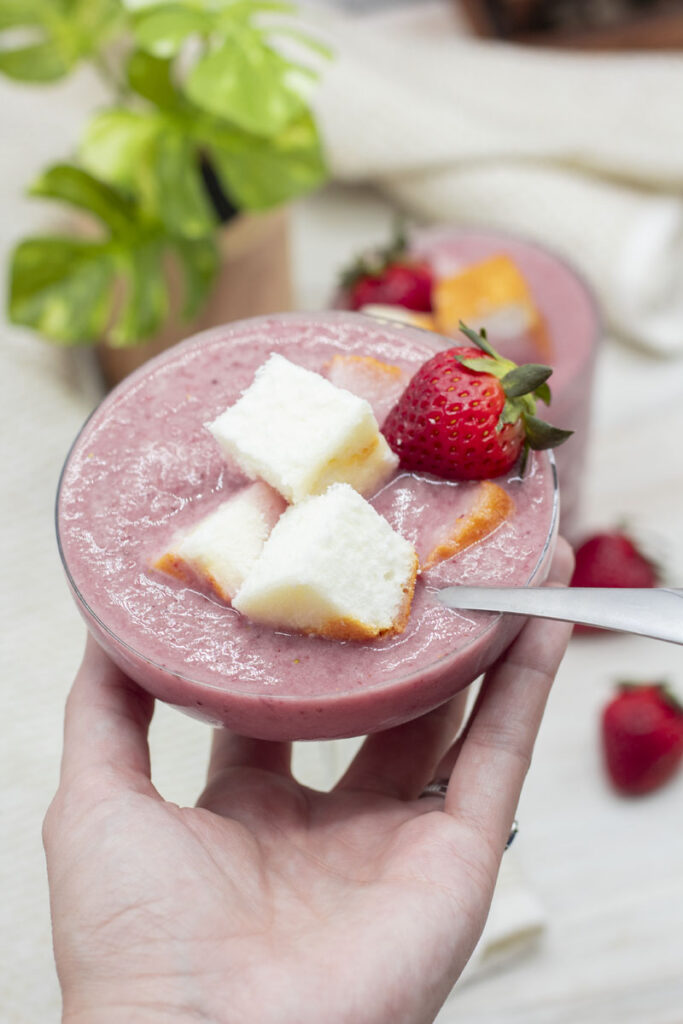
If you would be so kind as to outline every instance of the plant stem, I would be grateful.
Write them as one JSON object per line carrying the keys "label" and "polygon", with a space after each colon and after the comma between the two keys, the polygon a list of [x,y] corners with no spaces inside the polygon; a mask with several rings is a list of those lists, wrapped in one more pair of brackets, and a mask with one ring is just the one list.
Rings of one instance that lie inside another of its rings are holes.
{"label": "plant stem", "polygon": [[113,70],[107,62],[102,52],[96,52],[93,56],[93,62],[100,75],[103,80],[114,92],[117,99],[121,100],[125,99],[129,91],[126,84]]}

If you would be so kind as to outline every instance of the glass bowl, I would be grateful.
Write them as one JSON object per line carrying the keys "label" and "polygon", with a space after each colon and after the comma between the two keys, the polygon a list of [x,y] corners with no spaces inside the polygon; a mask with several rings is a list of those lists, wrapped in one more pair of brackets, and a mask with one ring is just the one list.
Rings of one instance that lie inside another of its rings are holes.
{"label": "glass bowl", "polygon": [[[209,723],[224,725],[241,734],[272,740],[341,738],[380,730],[421,715],[467,686],[498,657],[522,626],[518,616],[450,611],[435,600],[433,591],[460,578],[448,572],[422,587],[405,634],[362,645],[291,635],[254,626],[229,607],[147,570],[149,555],[177,528],[197,515],[198,502],[221,500],[243,481],[228,470],[203,424],[236,399],[268,352],[276,349],[312,368],[334,352],[373,354],[414,368],[443,344],[432,333],[351,313],[329,312],[257,318],[203,333],[151,361],[116,388],[85,422],[64,463],[57,494],[56,523],[59,551],[73,597],[93,636],[131,678],[157,698]],[[519,515],[514,550],[501,529],[485,570],[484,548],[463,570],[467,582],[539,585],[546,577],[557,534],[559,498],[553,455],[538,453],[529,477],[511,484],[520,502],[528,500],[528,516]],[[452,486],[403,474],[389,485],[402,500],[418,480],[419,487]]]}

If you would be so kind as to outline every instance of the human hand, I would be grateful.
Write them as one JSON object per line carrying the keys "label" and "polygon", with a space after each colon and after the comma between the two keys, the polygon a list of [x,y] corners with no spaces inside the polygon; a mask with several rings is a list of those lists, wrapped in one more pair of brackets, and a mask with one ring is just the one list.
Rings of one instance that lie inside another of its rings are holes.
{"label": "human hand", "polygon": [[[329,794],[298,785],[290,773],[290,744],[244,739],[221,729],[215,733],[206,787],[194,809],[165,802],[151,783],[147,736],[154,700],[131,682],[91,640],[67,704],[61,781],[44,825],[56,959],[67,1024],[150,1024],[197,1020],[235,1024],[390,1024],[431,1022],[471,954],[485,923],[497,874],[551,683],[572,629],[568,624],[531,620],[503,658],[487,675],[467,725],[453,744],[464,715],[465,694],[419,719],[367,738],[343,778]],[[551,573],[553,582],[566,582],[571,572],[570,548],[560,541]],[[430,778],[451,775],[447,796],[417,799]]]}

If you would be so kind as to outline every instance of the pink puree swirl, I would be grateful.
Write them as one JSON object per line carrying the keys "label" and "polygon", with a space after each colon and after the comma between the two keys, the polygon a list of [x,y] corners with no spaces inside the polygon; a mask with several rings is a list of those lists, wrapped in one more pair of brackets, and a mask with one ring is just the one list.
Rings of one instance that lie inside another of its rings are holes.
{"label": "pink puree swirl", "polygon": [[[553,473],[548,456],[533,456],[523,481],[514,472],[498,481],[514,498],[516,512],[488,538],[419,577],[408,627],[401,635],[368,643],[345,643],[272,631],[247,620],[231,608],[148,568],[150,558],[164,547],[174,533],[192,523],[247,483],[224,459],[204,425],[236,400],[272,351],[319,373],[335,353],[369,354],[413,372],[436,350],[437,339],[425,332],[342,312],[258,318],[221,328],[178,346],[127,380],[103,402],[83,428],[66,462],[58,499],[58,532],[63,560],[81,611],[100,642],[134,679],[157,696],[203,718],[264,738],[320,738],[358,734],[391,725],[432,708],[472,681],[522,625],[517,618],[449,611],[435,599],[435,588],[460,582],[514,584],[543,580],[556,521]],[[447,482],[400,472],[371,499],[376,509],[424,554],[442,528],[467,508],[476,484]]]}

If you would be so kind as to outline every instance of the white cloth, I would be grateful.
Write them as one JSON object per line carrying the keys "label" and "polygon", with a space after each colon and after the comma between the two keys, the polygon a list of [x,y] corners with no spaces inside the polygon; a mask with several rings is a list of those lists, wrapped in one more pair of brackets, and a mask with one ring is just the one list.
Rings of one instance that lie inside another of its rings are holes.
{"label": "white cloth", "polygon": [[373,182],[414,213],[429,220],[493,226],[522,233],[559,251],[579,266],[594,284],[609,322],[619,335],[662,355],[683,351],[683,135],[679,103],[683,90],[683,55],[581,54],[539,50],[461,37],[452,21],[450,4],[429,5],[431,18],[416,8],[397,16],[350,19],[326,14],[321,20],[336,53],[316,100],[332,172],[339,180]]}

